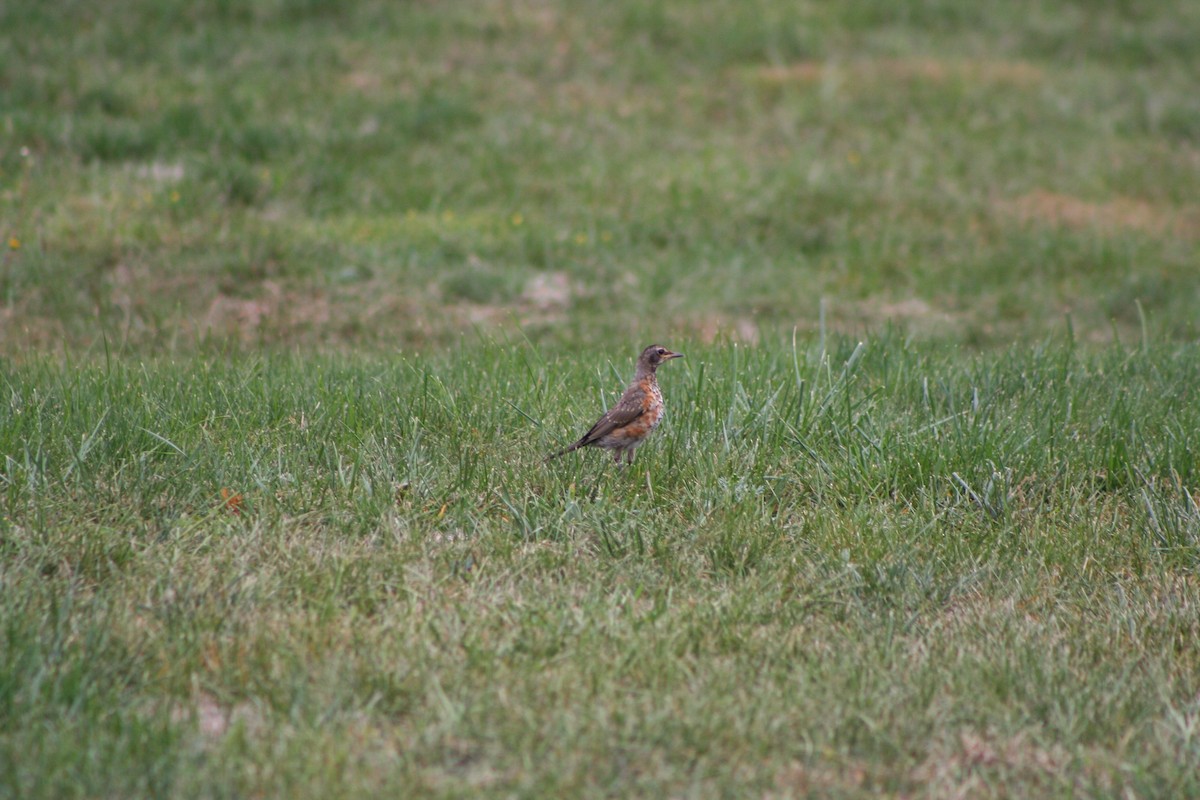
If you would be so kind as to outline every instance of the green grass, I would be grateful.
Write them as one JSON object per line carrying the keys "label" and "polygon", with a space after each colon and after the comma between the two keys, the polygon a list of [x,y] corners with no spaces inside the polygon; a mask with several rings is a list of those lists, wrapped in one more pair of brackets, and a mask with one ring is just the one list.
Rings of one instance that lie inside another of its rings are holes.
{"label": "green grass", "polygon": [[[12,1],[0,8],[0,331],[0,797],[1200,796],[1200,647],[1197,301],[1200,6],[1193,2],[825,3],[647,0],[396,3],[311,0],[86,3]],[[592,451],[541,464],[618,395],[637,351],[656,340],[689,356],[662,369],[668,420],[627,471]]]}
{"label": "green grass", "polygon": [[[851,9],[778,2],[629,3],[384,4],[260,3],[244,11],[223,3],[126,2],[102,12],[80,3],[53,15],[38,3],[7,3],[0,25],[20,33],[0,45],[0,101],[6,133],[0,148],[0,221],[21,246],[7,254],[0,281],[8,322],[0,350],[116,342],[140,350],[191,352],[212,336],[260,346],[334,349],[444,346],[472,324],[522,326],[534,340],[583,342],[635,328],[639,339],[661,337],[664,326],[689,337],[762,325],[813,331],[820,297],[835,329],[863,332],[891,320],[922,339],[950,338],[988,347],[1057,329],[1068,312],[1085,341],[1136,332],[1139,301],[1159,335],[1193,339],[1200,214],[1195,144],[1200,125],[1193,75],[1200,18],[1192,3],[1041,4],[855,3]],[[526,290],[547,274],[569,280],[560,298],[540,303]]]}
{"label": "green grass", "polygon": [[[662,371],[672,416],[632,469],[616,472],[602,453],[580,453],[543,467],[539,457],[573,435],[615,383],[610,372],[524,345],[474,344],[443,356],[346,362],[307,358],[72,366],[37,360],[6,371],[3,640],[0,674],[8,794],[19,796],[428,793],[525,795],[941,792],[1186,795],[1199,791],[1195,739],[1200,523],[1195,501],[1197,411],[1180,387],[1198,383],[1193,346],[1080,353],[1062,343],[970,359],[885,337],[863,343],[699,347]],[[233,514],[220,489],[242,495]]]}

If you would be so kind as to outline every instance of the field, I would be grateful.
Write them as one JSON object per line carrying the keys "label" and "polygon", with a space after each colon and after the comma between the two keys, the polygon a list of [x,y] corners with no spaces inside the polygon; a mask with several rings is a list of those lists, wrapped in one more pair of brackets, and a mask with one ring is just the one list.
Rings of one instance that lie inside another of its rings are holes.
{"label": "field", "polygon": [[[81,3],[13,0],[0,14],[0,379],[0,797],[1154,797],[1200,796],[1200,359],[1195,310],[1200,302],[1200,4],[1176,0],[1136,3],[786,2],[338,2],[319,0]],[[542,464],[619,395],[641,347],[656,340],[687,355],[660,370],[669,417],[627,470],[591,450]]]}

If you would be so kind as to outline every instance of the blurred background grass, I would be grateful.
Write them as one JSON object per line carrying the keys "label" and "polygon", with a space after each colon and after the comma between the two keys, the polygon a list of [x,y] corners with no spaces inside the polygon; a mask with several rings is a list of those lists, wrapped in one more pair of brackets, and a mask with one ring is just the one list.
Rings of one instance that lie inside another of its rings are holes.
{"label": "blurred background grass", "polygon": [[559,344],[612,339],[634,348],[645,338],[757,337],[764,329],[815,329],[823,299],[830,329],[856,332],[891,324],[916,337],[985,346],[1062,330],[1068,319],[1083,340],[1136,334],[1144,316],[1157,335],[1193,337],[1200,229],[1200,96],[1195,91],[1200,9],[1192,2],[915,3],[667,2],[204,2],[38,3],[17,1],[1,8],[0,121],[0,225],[5,235],[0,352],[121,347],[139,353],[184,352],[215,343],[306,349],[424,347],[453,341],[463,330],[520,326],[527,336]]}

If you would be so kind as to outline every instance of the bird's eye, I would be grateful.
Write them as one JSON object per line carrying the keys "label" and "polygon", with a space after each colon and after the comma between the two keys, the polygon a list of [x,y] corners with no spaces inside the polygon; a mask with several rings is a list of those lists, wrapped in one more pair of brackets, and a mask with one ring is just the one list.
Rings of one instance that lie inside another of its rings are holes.
{"label": "bird's eye", "polygon": [[657,354],[661,356],[666,354],[666,350],[664,348],[660,348],[657,350]]}

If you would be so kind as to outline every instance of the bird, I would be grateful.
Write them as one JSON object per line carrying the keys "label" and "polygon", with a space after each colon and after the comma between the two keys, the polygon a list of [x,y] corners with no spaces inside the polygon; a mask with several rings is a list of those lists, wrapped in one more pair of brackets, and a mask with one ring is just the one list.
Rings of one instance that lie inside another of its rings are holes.
{"label": "bird", "polygon": [[612,451],[614,462],[620,464],[623,455],[627,464],[632,464],[636,450],[660,422],[665,412],[663,396],[656,379],[656,370],[664,362],[684,356],[659,345],[650,345],[642,351],[637,361],[636,375],[620,399],[580,438],[569,446],[546,457],[545,462],[587,446],[593,446]]}

